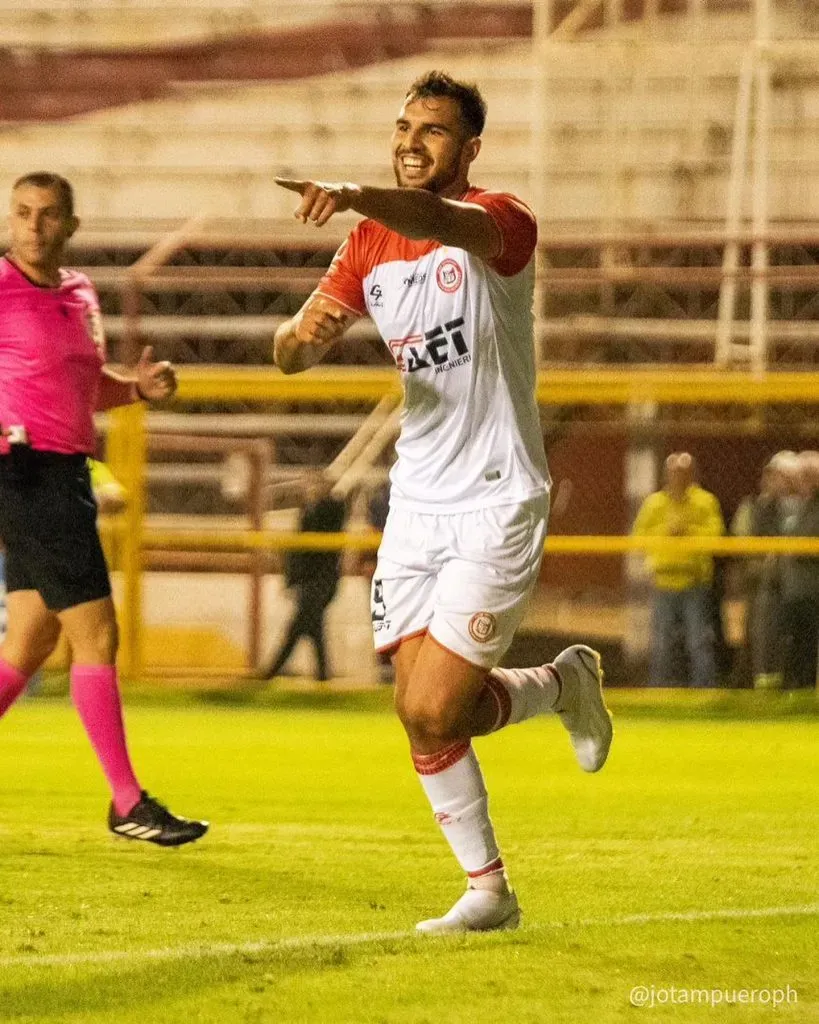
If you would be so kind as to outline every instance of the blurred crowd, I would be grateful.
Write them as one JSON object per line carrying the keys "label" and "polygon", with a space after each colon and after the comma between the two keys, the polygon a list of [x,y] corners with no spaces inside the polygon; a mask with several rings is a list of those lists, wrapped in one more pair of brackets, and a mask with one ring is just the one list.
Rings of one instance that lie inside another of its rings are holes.
{"label": "blurred crowd", "polygon": [[[746,632],[748,652],[754,685],[759,688],[790,688],[814,686],[817,678],[817,650],[819,646],[819,558],[801,555],[768,555],[745,560],[742,570],[741,587],[746,603]],[[770,460],[762,471],[758,493],[742,501],[731,523],[731,533],[738,536],[783,537],[819,537],[819,451],[780,451]]]}
{"label": "blurred crowd", "polygon": [[[757,689],[792,689],[816,686],[819,645],[819,558],[813,555],[767,554],[735,560],[729,586],[742,600],[745,610],[745,674]],[[668,547],[649,552],[647,559],[652,581],[652,651],[649,682],[653,685],[717,686],[728,672],[735,686],[739,675],[728,662],[722,618],[723,580],[711,555]],[[759,490],[742,501],[730,524],[731,535],[753,537],[819,537],[819,451],[780,451],[762,469]],[[676,452],[666,458],[664,488],[646,497],[635,520],[633,534],[648,537],[718,537],[726,531],[718,499],[698,484],[695,461],[688,452]]]}
{"label": "blurred crowd", "polygon": [[[652,583],[652,613],[650,685],[733,686],[752,685],[758,689],[797,689],[817,686],[819,646],[819,557],[814,555],[770,554],[728,559],[729,572],[721,572],[722,560],[697,552],[681,552],[671,547],[650,552],[647,557]],[[664,463],[664,486],[644,500],[632,529],[635,536],[721,536],[727,532],[736,537],[819,537],[819,451],[779,451],[762,468],[758,490],[741,501],[727,529],[717,497],[698,484],[696,462],[688,452],[671,453]],[[296,611],[280,649],[256,675],[265,680],[280,673],[301,636],[315,646],[319,680],[333,676],[327,660],[324,617],[338,584],[342,564],[336,552],[292,552],[286,560],[286,583],[297,596]],[[316,473],[306,475],[298,529],[315,532],[343,530],[346,517],[345,503],[331,496],[328,482]],[[125,505],[124,491],[103,464],[94,462],[92,480],[101,514],[119,513]],[[744,648],[734,652],[726,641],[722,615],[725,595],[738,599],[744,611]],[[388,487],[373,491],[366,510],[368,530],[382,531],[388,505]],[[375,558],[363,552],[349,570],[371,576]],[[2,551],[0,547],[0,638],[4,630]],[[388,658],[378,668],[383,683],[392,679]],[[108,550],[109,559],[116,561],[116,552]]]}

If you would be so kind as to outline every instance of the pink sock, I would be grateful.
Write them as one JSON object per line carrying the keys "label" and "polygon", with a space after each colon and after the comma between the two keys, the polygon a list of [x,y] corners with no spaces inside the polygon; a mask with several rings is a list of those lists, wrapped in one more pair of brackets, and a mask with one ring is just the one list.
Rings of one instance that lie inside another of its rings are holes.
{"label": "pink sock", "polygon": [[73,665],[71,669],[71,692],[74,703],[111,788],[116,812],[121,815],[128,813],[141,798],[141,789],[132,769],[126,743],[116,668],[108,665]]}
{"label": "pink sock", "polygon": [[27,682],[27,676],[0,657],[0,716],[1,718],[22,692]]}

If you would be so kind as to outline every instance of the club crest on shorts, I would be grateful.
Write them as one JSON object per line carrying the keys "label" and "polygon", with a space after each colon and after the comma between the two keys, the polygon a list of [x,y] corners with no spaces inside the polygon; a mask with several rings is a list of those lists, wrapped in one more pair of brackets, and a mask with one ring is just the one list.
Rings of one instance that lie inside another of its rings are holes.
{"label": "club crest on shorts", "polygon": [[477,613],[472,616],[468,624],[468,631],[472,639],[479,643],[485,643],[491,640],[495,636],[497,628],[497,621],[494,615],[488,612],[483,611]]}

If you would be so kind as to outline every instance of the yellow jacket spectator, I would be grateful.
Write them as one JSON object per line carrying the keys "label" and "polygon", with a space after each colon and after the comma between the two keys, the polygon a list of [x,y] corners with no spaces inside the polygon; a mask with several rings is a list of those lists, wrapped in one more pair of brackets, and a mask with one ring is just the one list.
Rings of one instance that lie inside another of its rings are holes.
{"label": "yellow jacket spectator", "polygon": [[[725,529],[718,500],[714,495],[694,483],[689,483],[681,494],[673,494],[667,489],[649,495],[642,504],[634,524],[633,533],[637,536],[721,536]],[[648,554],[647,559],[654,576],[655,585],[660,589],[678,591],[695,586],[711,584],[713,576],[713,558],[706,554],[668,550],[658,550]]]}
{"label": "yellow jacket spectator", "polygon": [[[713,558],[709,555],[670,549],[650,552],[647,558],[654,577],[653,602],[651,679],[652,685],[667,685],[678,678],[675,653],[679,636],[684,640],[690,668],[689,679],[694,686],[716,686],[715,641],[714,619],[711,610],[711,586],[713,575]],[[690,453],[674,453],[665,461],[665,489],[649,496],[640,509],[632,531],[636,536],[693,537],[720,536],[725,530],[719,503],[715,496],[694,483],[694,464]]]}

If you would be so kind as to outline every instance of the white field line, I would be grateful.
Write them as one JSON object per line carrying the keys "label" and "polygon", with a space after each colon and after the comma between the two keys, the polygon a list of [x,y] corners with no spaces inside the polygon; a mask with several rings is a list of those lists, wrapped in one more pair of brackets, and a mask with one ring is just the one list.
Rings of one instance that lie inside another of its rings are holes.
{"label": "white field line", "polygon": [[[133,965],[140,962],[214,958],[333,947],[350,947],[375,942],[415,939],[429,943],[430,937],[420,936],[413,929],[403,931],[304,936],[240,943],[204,943],[145,949],[100,951],[96,952],[0,957],[0,969],[16,967],[37,968],[85,965],[103,965],[127,961]],[[793,906],[652,913],[524,924],[524,931],[539,931],[602,927],[614,927],[683,922],[693,923],[711,921],[791,917],[819,916],[819,903]]]}

